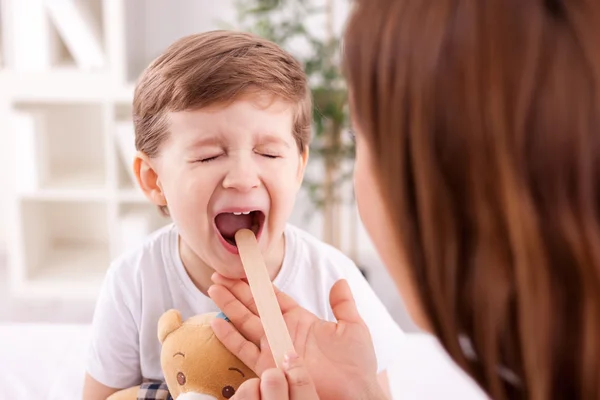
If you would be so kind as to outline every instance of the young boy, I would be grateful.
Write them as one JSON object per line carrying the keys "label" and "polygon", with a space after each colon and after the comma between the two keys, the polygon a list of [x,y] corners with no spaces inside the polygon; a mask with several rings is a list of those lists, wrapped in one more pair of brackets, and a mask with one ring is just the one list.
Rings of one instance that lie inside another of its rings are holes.
{"label": "young boy", "polygon": [[118,389],[137,385],[146,380],[162,380],[157,323],[163,313],[172,308],[178,309],[184,318],[218,310],[206,293],[214,270],[229,278],[245,278],[244,271],[233,240],[234,232],[243,227],[254,230],[274,284],[320,318],[334,320],[328,301],[329,290],[339,278],[348,280],[362,316],[370,327],[377,353],[382,382],[386,382],[385,370],[396,355],[401,332],[352,261],[336,250],[288,223],[307,163],[311,124],[311,100],[306,77],[299,63],[275,44],[249,34],[221,30],[181,38],[148,67],[139,80],[134,97],[135,141],[138,153],[133,165],[138,182],[148,199],[171,217],[174,223],[157,231],[140,247],[118,258],[110,267],[95,311],[84,393],[84,399],[104,399]]}

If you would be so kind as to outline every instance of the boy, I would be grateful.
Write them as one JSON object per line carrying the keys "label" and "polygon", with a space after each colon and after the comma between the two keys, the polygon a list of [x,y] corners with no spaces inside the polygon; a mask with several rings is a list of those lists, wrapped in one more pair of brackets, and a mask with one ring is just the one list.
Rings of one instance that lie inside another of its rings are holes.
{"label": "boy", "polygon": [[84,394],[85,399],[104,399],[116,390],[140,384],[144,380],[161,380],[160,349],[156,331],[158,318],[168,309],[177,308],[185,318],[218,310],[206,293],[214,270],[229,278],[244,278],[244,271],[233,238],[238,228],[254,229],[271,277],[276,286],[322,319],[334,320],[328,301],[329,288],[341,277],[348,280],[362,316],[370,327],[377,353],[382,382],[386,382],[385,370],[393,359],[401,332],[353,263],[341,253],[287,223],[302,181],[308,156],[311,122],[311,101],[305,74],[297,61],[273,43],[249,34],[224,31],[215,31],[182,38],[172,45],[144,71],[135,90],[134,101],[135,142],[138,153],[133,164],[139,185],[149,200],[172,218],[174,223],[157,231],[140,247],[118,258],[110,267],[95,312]]}

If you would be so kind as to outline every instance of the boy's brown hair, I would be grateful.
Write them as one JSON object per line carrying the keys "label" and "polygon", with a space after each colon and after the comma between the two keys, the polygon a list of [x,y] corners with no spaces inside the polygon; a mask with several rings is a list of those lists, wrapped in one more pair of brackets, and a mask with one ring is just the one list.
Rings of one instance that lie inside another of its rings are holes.
{"label": "boy's brown hair", "polygon": [[151,157],[157,157],[160,147],[168,135],[167,113],[197,109],[217,104],[227,104],[246,94],[254,92],[268,94],[296,105],[293,132],[300,152],[306,151],[310,140],[312,109],[312,103],[306,76],[300,63],[288,53],[274,43],[252,34],[233,31],[216,30],[184,37],[169,46],[166,51],[151,63],[142,74],[135,89],[133,104],[133,115],[136,149]]}

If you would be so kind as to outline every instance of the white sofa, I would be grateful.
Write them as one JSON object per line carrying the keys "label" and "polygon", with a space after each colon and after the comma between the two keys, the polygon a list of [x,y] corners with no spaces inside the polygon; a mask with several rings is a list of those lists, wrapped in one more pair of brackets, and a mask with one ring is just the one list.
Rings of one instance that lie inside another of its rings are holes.
{"label": "white sofa", "polygon": [[[82,384],[87,343],[89,336],[89,325],[37,324],[0,324],[0,399],[39,400],[77,400],[81,398]],[[405,341],[406,345],[395,366],[390,372],[390,379],[395,399],[409,400],[432,399],[446,399],[474,400],[486,399],[476,386],[459,370],[455,367],[433,338],[422,334],[408,334]]]}

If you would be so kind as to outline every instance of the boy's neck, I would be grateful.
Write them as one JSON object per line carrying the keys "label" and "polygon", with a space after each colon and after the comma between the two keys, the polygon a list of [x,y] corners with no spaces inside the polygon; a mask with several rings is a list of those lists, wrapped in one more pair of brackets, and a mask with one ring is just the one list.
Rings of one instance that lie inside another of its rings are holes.
{"label": "boy's neck", "polygon": [[[215,270],[198,257],[180,237],[178,242],[180,258],[188,275],[194,284],[203,294],[207,295],[208,288],[213,284],[211,277]],[[265,262],[271,281],[275,279],[282,267],[285,251],[285,242],[284,235],[282,235],[278,242],[269,253],[265,255]]]}

